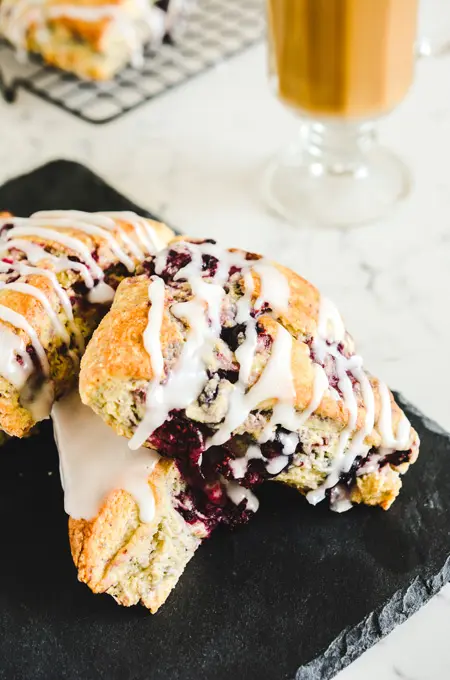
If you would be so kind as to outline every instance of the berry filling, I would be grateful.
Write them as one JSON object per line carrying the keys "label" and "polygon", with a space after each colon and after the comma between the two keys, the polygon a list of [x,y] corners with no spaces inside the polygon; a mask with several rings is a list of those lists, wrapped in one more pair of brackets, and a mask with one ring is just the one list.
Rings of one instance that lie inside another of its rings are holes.
{"label": "berry filling", "polygon": [[[246,499],[237,505],[231,501],[227,494],[227,482],[237,481],[240,486],[251,489],[259,486],[264,480],[275,477],[275,473],[270,472],[270,462],[283,458],[282,469],[291,463],[294,453],[284,454],[283,436],[290,434],[282,428],[277,428],[272,440],[260,445],[261,455],[257,458],[246,459],[246,453],[255,442],[250,436],[234,436],[222,446],[213,446],[205,451],[207,439],[213,434],[213,429],[203,424],[194,422],[181,411],[172,411],[165,423],[151,435],[149,442],[161,455],[176,460],[179,470],[189,486],[189,492],[183,492],[183,498],[179,498],[181,512],[187,521],[203,521],[210,530],[218,523],[235,526],[248,520],[252,513],[248,511]],[[245,462],[244,475],[237,474],[232,464],[240,459]],[[300,442],[294,451],[298,453],[301,449]],[[189,502],[185,501],[188,494]]]}
{"label": "berry filling", "polygon": [[171,249],[167,256],[165,266],[159,275],[166,283],[173,283],[174,278],[177,273],[191,262],[192,258],[191,254],[187,251],[179,251]]}

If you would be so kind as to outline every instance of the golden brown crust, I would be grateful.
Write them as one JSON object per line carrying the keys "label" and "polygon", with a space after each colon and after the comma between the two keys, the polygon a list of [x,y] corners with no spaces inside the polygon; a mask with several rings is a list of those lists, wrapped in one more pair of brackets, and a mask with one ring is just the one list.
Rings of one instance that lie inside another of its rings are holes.
{"label": "golden brown crust", "polygon": [[351,501],[355,503],[363,503],[367,505],[378,505],[385,510],[389,509],[400,491],[402,484],[399,471],[394,469],[389,465],[386,465],[375,473],[360,476],[356,478],[355,486],[351,490]]}
{"label": "golden brown crust", "polygon": [[121,605],[128,606],[142,602],[153,614],[164,603],[205,534],[201,526],[187,524],[175,509],[178,486],[181,482],[174,462],[160,459],[148,480],[155,498],[155,514],[153,522],[145,524],[140,521],[138,506],[129,493],[119,489],[110,493],[96,517],[92,521],[69,519],[69,536],[72,555],[77,568],[79,580],[87,584],[94,593],[110,593]]}
{"label": "golden brown crust", "polygon": [[[119,287],[112,307],[95,332],[83,358],[80,379],[80,393],[84,403],[94,408],[98,390],[109,381],[149,381],[153,378],[151,361],[143,342],[143,332],[148,322],[148,278],[144,275],[123,281]],[[257,321],[270,336],[275,337],[281,324],[299,341],[292,344],[291,363],[295,389],[294,407],[301,412],[306,408],[312,399],[314,384],[313,362],[306,341],[317,334],[320,294],[314,286],[294,272],[275,263],[276,267],[285,275],[289,283],[290,292],[289,307],[286,313],[280,314],[278,321],[267,315],[260,316]],[[165,308],[161,336],[162,354],[166,357],[179,353],[185,337],[178,321],[170,312],[171,301],[166,293]],[[336,400],[326,393],[315,413],[319,418],[331,420],[341,429],[347,425],[350,415],[342,399]],[[375,398],[375,424],[381,411],[381,400],[378,380],[369,375]],[[390,392],[393,432],[397,428],[403,413]],[[381,446],[381,435],[375,426],[364,442],[370,446],[377,447]],[[358,399],[357,428],[362,427],[366,414],[363,398]],[[255,287],[252,300],[258,299],[260,289],[259,275],[253,272]],[[253,372],[253,383],[257,380],[266,364],[260,364],[259,369]],[[270,408],[276,403],[276,399],[266,402],[260,407]],[[417,436],[411,429],[410,446]]]}
{"label": "golden brown crust", "polygon": [[[61,338],[56,331],[52,320],[41,302],[33,296],[7,288],[0,290],[0,304],[21,315],[34,330],[46,353],[50,369],[49,377],[53,384],[55,398],[59,398],[73,386],[78,370],[78,364],[70,354]],[[4,376],[0,376],[0,428],[12,436],[22,437],[33,427],[36,422],[26,405],[22,403],[20,393]],[[98,255],[98,265],[105,271],[118,264],[118,259],[107,240],[100,236],[87,234],[74,228],[54,229],[59,233],[75,237]],[[48,277],[37,274],[28,274],[19,276],[16,282],[32,285],[45,295],[60,322],[69,333],[68,321],[56,291]],[[106,310],[104,305],[82,303],[74,306],[73,310],[75,323],[86,341],[99,322]],[[46,248],[56,255],[76,257],[80,255],[58,242],[48,238],[25,236],[21,239]],[[138,246],[142,247],[131,224],[122,219],[116,219],[117,231],[113,233],[122,247],[126,249],[121,234],[122,229]],[[71,297],[74,285],[80,281],[80,275],[72,270],[56,273],[60,283]],[[173,236],[173,232],[165,225],[148,220],[162,246]],[[1,320],[0,328],[4,328],[21,338],[28,348],[31,344],[31,340],[25,331]],[[53,264],[45,257],[37,266],[55,272]],[[21,258],[22,254],[12,250],[6,254],[15,261]],[[7,274],[0,274],[0,280],[7,280]],[[1,213],[1,217],[8,217],[8,213]],[[76,350],[76,355],[80,358],[80,351]],[[119,278],[123,278],[123,272]]]}
{"label": "golden brown crust", "polygon": [[[15,45],[28,51],[39,53],[49,64],[74,73],[82,78],[98,80],[109,80],[129,62],[135,48],[131,43],[129,34],[130,30],[136,31],[136,41],[142,44],[155,37],[152,33],[151,25],[145,19],[143,6],[135,0],[78,0],[75,4],[63,0],[47,0],[40,6],[39,20],[25,17],[22,21],[30,21],[24,32],[25,45]],[[83,7],[88,10],[111,7],[123,11],[124,22],[129,22],[129,26],[124,27],[120,21],[114,22],[113,17],[99,15],[96,19],[90,20],[82,17],[79,12]],[[15,0],[3,0],[2,14],[5,18],[3,28],[6,37],[14,41],[17,35],[9,29],[7,14],[9,8],[14,8]],[[66,6],[74,4],[78,15],[50,16],[49,11],[52,7]]]}

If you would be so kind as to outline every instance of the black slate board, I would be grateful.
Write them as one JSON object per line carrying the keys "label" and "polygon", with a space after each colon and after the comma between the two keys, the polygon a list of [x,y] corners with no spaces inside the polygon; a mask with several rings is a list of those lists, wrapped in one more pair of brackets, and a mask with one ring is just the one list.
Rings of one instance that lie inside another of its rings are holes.
{"label": "black slate board", "polygon": [[[313,509],[296,492],[271,483],[260,490],[261,509],[250,524],[234,532],[219,531],[199,550],[167,604],[153,618],[141,607],[120,609],[109,596],[95,596],[77,581],[68,546],[67,525],[50,422],[44,425],[40,437],[9,443],[1,453],[0,666],[0,679],[47,680],[291,680],[327,680],[412,613],[450,578],[450,541],[450,437],[409,405],[403,404],[422,440],[422,456],[405,478],[403,493],[388,514],[378,509],[357,508],[343,515],[332,514],[323,505]],[[0,206],[23,215],[42,208],[109,209],[137,209],[80,164],[58,161],[0,187]]]}

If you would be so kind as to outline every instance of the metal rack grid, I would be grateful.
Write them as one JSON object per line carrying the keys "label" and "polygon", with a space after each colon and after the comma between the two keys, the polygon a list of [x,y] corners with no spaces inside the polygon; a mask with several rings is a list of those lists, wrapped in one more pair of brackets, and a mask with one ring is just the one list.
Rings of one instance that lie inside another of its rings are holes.
{"label": "metal rack grid", "polygon": [[[21,87],[90,123],[101,124],[113,121],[128,112],[238,53],[261,39],[264,31],[263,0],[199,0],[190,16],[185,30],[175,44],[163,44],[156,52],[146,49],[143,69],[136,70],[128,66],[110,82],[98,83],[83,81],[74,76],[43,64],[38,57],[32,56],[27,64],[14,65],[14,76],[8,86],[0,71],[0,86],[6,99],[12,102]],[[11,62],[11,48],[3,41],[0,45],[0,61],[3,70],[6,54]]]}

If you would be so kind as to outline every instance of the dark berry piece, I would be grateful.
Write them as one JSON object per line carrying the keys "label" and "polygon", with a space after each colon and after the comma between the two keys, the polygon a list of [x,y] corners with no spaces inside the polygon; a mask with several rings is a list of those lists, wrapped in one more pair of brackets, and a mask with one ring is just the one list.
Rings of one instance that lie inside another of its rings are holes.
{"label": "dark berry piece", "polygon": [[239,377],[239,371],[234,369],[218,369],[217,374],[220,378],[228,381],[233,384],[234,384],[238,381]]}
{"label": "dark berry piece", "polygon": [[166,264],[160,275],[166,283],[173,281],[174,277],[177,273],[191,262],[192,258],[190,253],[187,251],[179,251],[171,249],[168,254],[166,260]]}
{"label": "dark berry piece", "polygon": [[215,256],[208,254],[202,254],[202,271],[208,276],[213,278],[216,273],[218,265],[218,260]]}
{"label": "dark berry piece", "polygon": [[221,339],[225,342],[232,352],[235,352],[243,340],[245,336],[245,331],[246,327],[245,324],[236,324],[235,326],[229,327],[223,327],[221,333]]}
{"label": "dark berry piece", "polygon": [[411,454],[411,450],[406,451],[397,451],[387,455],[382,462],[381,467],[387,463],[394,466],[398,466],[404,463],[409,462]]}

